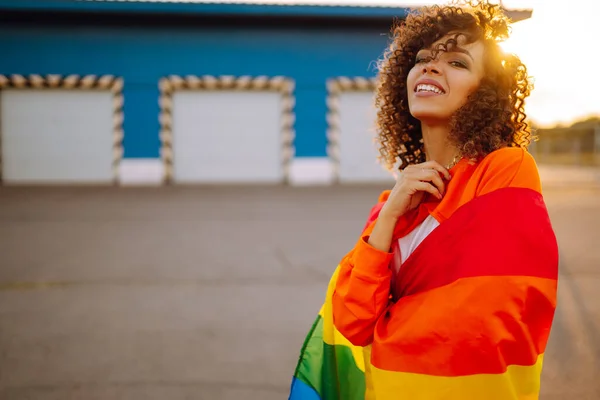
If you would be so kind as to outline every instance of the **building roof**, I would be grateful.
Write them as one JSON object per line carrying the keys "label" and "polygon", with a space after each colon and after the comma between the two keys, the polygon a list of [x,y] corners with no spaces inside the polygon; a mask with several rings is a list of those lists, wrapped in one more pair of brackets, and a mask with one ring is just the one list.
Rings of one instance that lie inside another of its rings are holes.
{"label": "building roof", "polygon": [[329,0],[304,0],[300,1],[290,0],[258,0],[254,1],[250,0],[76,0],[79,1],[98,2],[145,3],[172,3],[219,4],[240,4],[260,6],[263,5],[286,6],[290,7],[307,6],[332,7],[355,7],[370,8],[374,7],[381,8],[403,8],[411,6],[410,0],[405,2],[399,1],[394,2],[377,0],[370,1],[348,0],[340,1],[332,4]]}
{"label": "building roof", "polygon": [[[410,0],[404,5],[392,5],[374,0],[358,4],[351,0],[345,3],[333,5],[325,0],[307,0],[304,4],[292,3],[288,0],[277,0],[277,2],[232,0],[227,2],[206,0],[18,0],[0,0],[0,10],[15,11],[95,12],[143,13],[166,14],[209,15],[255,17],[307,17],[385,19],[395,18],[405,18],[410,9]],[[515,21],[529,18],[532,10],[507,10],[508,15]]]}

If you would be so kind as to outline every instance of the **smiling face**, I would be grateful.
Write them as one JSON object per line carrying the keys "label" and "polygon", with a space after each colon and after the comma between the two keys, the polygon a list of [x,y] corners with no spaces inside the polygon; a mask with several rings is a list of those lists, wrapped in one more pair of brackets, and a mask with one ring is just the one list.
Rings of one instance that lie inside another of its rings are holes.
{"label": "smiling face", "polygon": [[447,35],[433,44],[430,49],[422,49],[417,53],[415,65],[410,71],[407,77],[408,102],[410,111],[413,117],[425,123],[442,122],[449,121],[453,114],[466,103],[469,95],[477,89],[484,74],[484,44],[480,41],[467,44],[464,36],[458,36],[457,46],[450,46],[447,50],[438,52],[434,60],[431,55],[438,44],[444,43],[455,35]]}

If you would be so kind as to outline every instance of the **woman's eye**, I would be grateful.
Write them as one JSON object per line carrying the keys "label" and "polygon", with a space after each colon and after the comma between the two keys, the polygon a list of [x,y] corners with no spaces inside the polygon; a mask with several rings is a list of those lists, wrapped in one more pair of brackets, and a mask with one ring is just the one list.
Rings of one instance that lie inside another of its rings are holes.
{"label": "woman's eye", "polygon": [[468,68],[466,64],[467,63],[465,63],[461,61],[451,61],[450,64],[451,65],[455,67],[467,69]]}

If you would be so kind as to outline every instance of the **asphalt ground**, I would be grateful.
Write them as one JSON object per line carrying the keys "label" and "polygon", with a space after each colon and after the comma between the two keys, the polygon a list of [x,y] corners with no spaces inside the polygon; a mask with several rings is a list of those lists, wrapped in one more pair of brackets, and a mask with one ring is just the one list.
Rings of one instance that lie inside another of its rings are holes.
{"label": "asphalt ground", "polygon": [[[352,247],[382,186],[291,187],[205,187],[118,188],[108,187],[0,187],[0,398],[8,400],[121,399],[223,399],[268,400],[285,399],[302,341],[322,302],[328,280],[339,259]],[[542,400],[600,400],[600,187],[570,185],[545,188],[545,197],[559,242],[561,255],[558,308],[546,356],[542,384]]]}

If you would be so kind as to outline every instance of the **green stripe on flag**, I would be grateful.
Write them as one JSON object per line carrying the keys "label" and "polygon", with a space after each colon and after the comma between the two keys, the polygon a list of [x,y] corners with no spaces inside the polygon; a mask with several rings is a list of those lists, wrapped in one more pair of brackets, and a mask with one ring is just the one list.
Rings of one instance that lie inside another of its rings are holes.
{"label": "green stripe on flag", "polygon": [[299,363],[296,369],[295,376],[318,392],[322,400],[364,400],[365,392],[365,375],[356,365],[351,349],[342,345],[330,345],[323,342],[323,318],[318,316],[307,337],[302,348]]}

